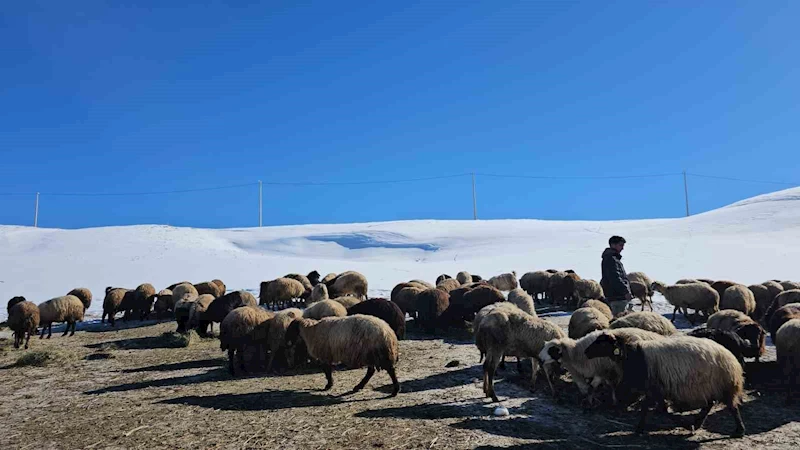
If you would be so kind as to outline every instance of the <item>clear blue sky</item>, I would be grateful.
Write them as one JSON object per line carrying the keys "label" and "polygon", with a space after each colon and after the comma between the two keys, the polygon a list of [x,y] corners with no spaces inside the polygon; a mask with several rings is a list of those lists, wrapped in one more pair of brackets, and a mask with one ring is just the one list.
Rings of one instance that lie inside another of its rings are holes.
{"label": "clear blue sky", "polygon": [[[0,19],[0,193],[116,193],[178,190],[258,182],[350,182],[432,177],[475,172],[509,175],[588,176],[693,173],[760,180],[796,181],[800,115],[799,2],[749,2],[376,2],[230,2],[204,2],[205,6],[169,7],[160,2],[8,2]],[[674,217],[684,214],[682,177],[609,180],[504,179],[478,176],[478,214],[482,218],[596,219]],[[264,186],[264,224],[323,223],[424,218],[467,219],[473,217],[469,176],[422,182],[379,185]],[[41,195],[40,227],[71,227],[151,223],[207,227],[257,225],[257,186],[229,190],[146,196],[88,197]],[[786,186],[691,178],[692,211],[698,212]],[[1,195],[0,224],[32,224],[34,197]]]}

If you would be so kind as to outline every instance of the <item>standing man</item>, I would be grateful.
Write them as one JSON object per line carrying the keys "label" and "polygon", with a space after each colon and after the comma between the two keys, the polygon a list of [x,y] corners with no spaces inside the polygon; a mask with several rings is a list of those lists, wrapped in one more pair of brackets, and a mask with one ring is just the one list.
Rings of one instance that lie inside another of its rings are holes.
{"label": "standing man", "polygon": [[621,254],[627,241],[623,237],[617,236],[612,236],[609,240],[609,247],[603,252],[601,265],[602,273],[601,285],[603,289],[606,303],[608,303],[612,312],[615,317],[625,310],[632,297],[629,283],[625,269],[621,261]]}

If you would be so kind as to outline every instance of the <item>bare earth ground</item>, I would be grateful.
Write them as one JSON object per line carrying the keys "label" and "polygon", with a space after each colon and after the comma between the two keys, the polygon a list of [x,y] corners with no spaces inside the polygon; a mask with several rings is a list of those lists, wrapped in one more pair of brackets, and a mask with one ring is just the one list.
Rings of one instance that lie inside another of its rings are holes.
{"label": "bare earth ground", "polygon": [[[727,439],[735,424],[725,409],[715,408],[702,431],[693,436],[664,414],[650,413],[648,437],[632,433],[639,414],[632,410],[582,409],[576,389],[564,374],[557,387],[559,398],[553,400],[541,376],[534,392],[529,391],[528,376],[519,376],[513,362],[501,374],[495,388],[511,414],[503,418],[493,417],[494,404],[482,398],[478,353],[467,334],[442,339],[411,333],[410,339],[401,341],[401,358],[398,371],[403,390],[397,398],[386,398],[390,384],[387,374],[378,372],[363,392],[341,397],[359,381],[365,370],[342,370],[334,373],[335,385],[330,393],[318,391],[326,384],[323,373],[310,369],[301,374],[229,376],[217,339],[203,339],[185,348],[170,348],[162,333],[174,330],[174,323],[148,322],[140,327],[107,331],[107,326],[87,323],[74,337],[32,341],[32,350],[49,349],[64,359],[43,367],[13,367],[22,350],[14,350],[9,339],[0,340],[0,449],[146,448],[150,449],[349,448],[693,448],[697,447],[734,449],[789,448],[800,446],[800,406],[786,407],[777,383],[773,353],[766,363],[747,365],[752,381],[742,413],[748,433],[744,439]],[[567,316],[554,319],[566,328]],[[455,359],[461,363],[454,368],[444,366]]]}

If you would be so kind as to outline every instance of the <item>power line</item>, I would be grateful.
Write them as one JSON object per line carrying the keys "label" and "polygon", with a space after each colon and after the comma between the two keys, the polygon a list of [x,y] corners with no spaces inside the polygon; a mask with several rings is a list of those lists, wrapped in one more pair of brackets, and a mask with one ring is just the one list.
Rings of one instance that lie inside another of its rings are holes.
{"label": "power line", "polygon": [[501,174],[481,173],[479,172],[474,175],[489,177],[502,178],[535,179],[545,179],[556,180],[563,179],[567,180],[582,179],[622,179],[645,178],[668,177],[682,175],[682,172],[657,174],[635,175],[611,175],[607,176],[603,175],[593,176],[548,176],[526,175],[513,175]]}
{"label": "power line", "polygon": [[232,185],[203,188],[162,191],[140,192],[110,193],[68,193],[42,192],[41,195],[52,196],[81,196],[85,197],[100,196],[135,196],[152,195],[173,194],[197,192],[231,189],[254,186],[258,184],[257,182],[251,183]]}
{"label": "power line", "polygon": [[785,185],[796,186],[800,185],[800,183],[789,182],[771,181],[763,180],[745,179],[728,177],[705,175],[693,173],[687,173],[687,175],[702,178],[714,179],[732,181],[743,182],[758,183],[780,185]]}
{"label": "power line", "polygon": [[350,185],[363,185],[386,184],[413,182],[448,179],[471,176],[470,172],[461,174],[416,178],[403,179],[385,180],[363,181],[341,182],[264,182],[265,185],[290,186],[327,186]]}

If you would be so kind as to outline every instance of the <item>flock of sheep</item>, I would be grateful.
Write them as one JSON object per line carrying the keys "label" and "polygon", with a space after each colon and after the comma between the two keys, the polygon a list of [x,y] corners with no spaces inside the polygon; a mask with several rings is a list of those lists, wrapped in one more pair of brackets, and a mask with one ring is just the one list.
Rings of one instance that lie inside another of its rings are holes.
{"label": "flock of sheep", "polygon": [[[393,383],[392,397],[401,390],[395,370],[399,355],[398,340],[405,337],[407,315],[419,330],[432,334],[451,328],[471,328],[483,363],[483,392],[497,402],[493,378],[506,357],[530,358],[532,384],[541,370],[555,395],[554,378],[564,369],[589,405],[598,404],[606,391],[615,405],[620,395],[629,404],[642,396],[639,432],[643,430],[649,406],[679,410],[701,409],[693,428],[700,429],[714,402],[724,403],[735,418],[737,436],[745,433],[739,409],[744,387],[744,357],[758,360],[765,352],[766,328],[775,344],[788,402],[800,375],[800,282],[774,281],[748,286],[729,281],[685,279],[668,286],[640,272],[628,273],[633,295],[641,301],[641,311],[626,310],[614,317],[604,298],[600,284],[569,271],[548,270],[525,273],[518,281],[515,271],[486,279],[465,272],[437,277],[435,286],[423,280],[411,280],[394,286],[389,299],[367,297],[368,281],[361,273],[351,271],[322,277],[316,270],[306,275],[292,274],[260,284],[259,299],[245,291],[229,291],[221,280],[200,283],[180,282],[158,292],[148,283],[134,289],[106,288],[102,320],[113,326],[118,313],[126,320],[171,314],[177,322],[177,332],[195,331],[207,336],[218,322],[221,349],[228,352],[230,373],[247,369],[247,354],[266,355],[267,372],[278,366],[289,368],[313,363],[320,365],[327,379],[326,390],[333,386],[332,369],[336,363],[368,371],[352,392],[362,389],[377,370],[386,370]],[[93,299],[89,289],[79,288],[37,306],[18,296],[8,301],[8,324],[14,333],[14,346],[28,348],[30,337],[41,327],[40,338],[52,336],[52,323],[66,322],[65,336],[73,332]],[[573,310],[566,333],[554,323],[537,315],[537,306]],[[674,308],[671,321],[652,311],[652,297],[658,291]],[[707,324],[684,335],[672,323],[679,312],[693,324],[700,319]]]}

